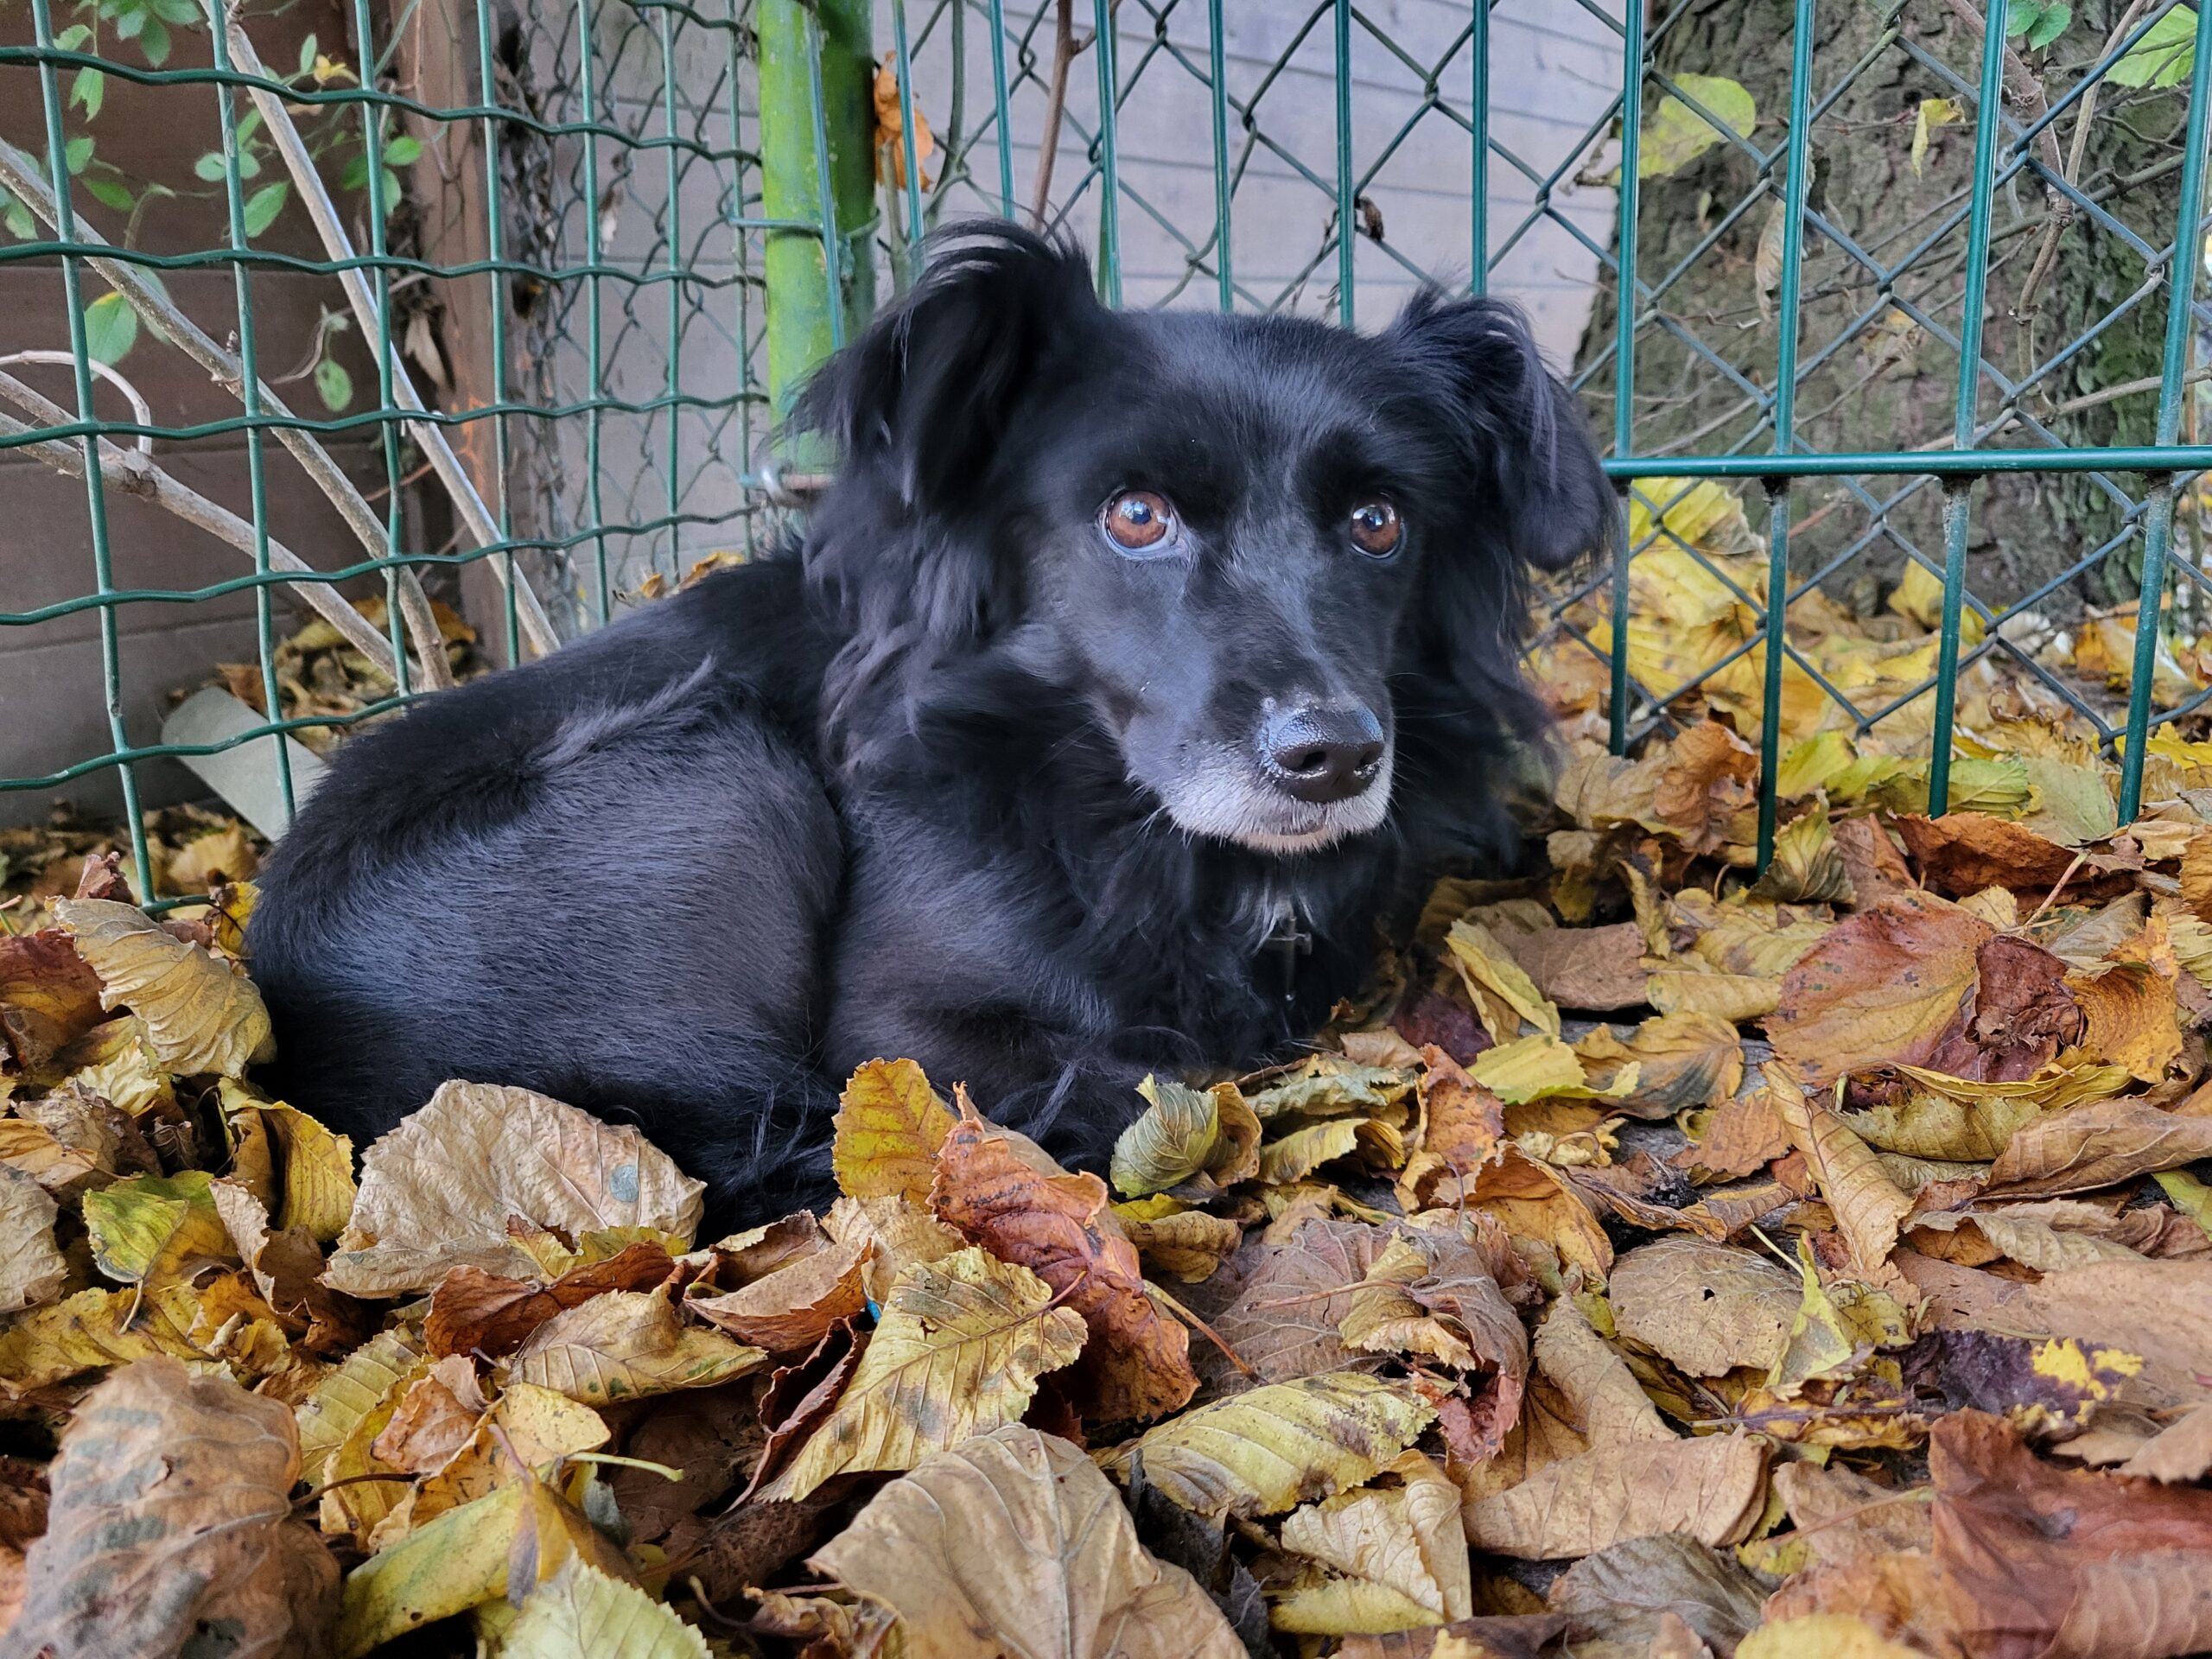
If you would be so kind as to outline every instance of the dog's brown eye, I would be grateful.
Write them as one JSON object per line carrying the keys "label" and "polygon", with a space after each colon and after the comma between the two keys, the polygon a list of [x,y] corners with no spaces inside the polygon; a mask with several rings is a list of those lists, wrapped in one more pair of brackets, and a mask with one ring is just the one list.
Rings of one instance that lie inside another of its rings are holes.
{"label": "dog's brown eye", "polygon": [[1395,505],[1386,499],[1376,499],[1357,505],[1351,514],[1351,532],[1353,541],[1363,551],[1374,556],[1385,556],[1395,551],[1402,537],[1402,524]]}
{"label": "dog's brown eye", "polygon": [[1169,503],[1158,493],[1144,491],[1125,491],[1109,499],[1102,513],[1101,523],[1108,536],[1120,548],[1135,553],[1156,549],[1168,538],[1174,526],[1174,512]]}

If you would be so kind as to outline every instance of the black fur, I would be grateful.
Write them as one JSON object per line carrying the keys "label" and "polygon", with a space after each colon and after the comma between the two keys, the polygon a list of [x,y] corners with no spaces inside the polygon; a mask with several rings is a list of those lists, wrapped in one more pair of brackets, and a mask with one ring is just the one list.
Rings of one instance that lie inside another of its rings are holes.
{"label": "black fur", "polygon": [[[1503,841],[1494,780],[1509,742],[1538,724],[1515,667],[1527,565],[1555,567],[1606,540],[1612,504],[1580,418],[1507,306],[1423,296],[1374,338],[1288,319],[1104,311],[1078,251],[1001,227],[966,229],[938,246],[927,280],[817,378],[802,416],[836,442],[843,464],[795,550],[652,605],[535,664],[439,696],[347,746],[268,867],[249,938],[279,1033],[281,1087],[357,1141],[388,1129],[449,1076],[525,1085],[642,1128],[714,1190],[718,1219],[761,1218],[821,1196],[837,1086],[861,1060],[906,1054],[1071,1162],[1096,1165],[1139,1105],[1131,1086],[1148,1070],[1261,1060],[1318,1025],[1368,972],[1378,920],[1414,901],[1423,870]],[[1308,810],[1269,790],[1249,760],[1261,721],[1313,702],[1373,710],[1391,742],[1387,817],[1303,849],[1382,800]],[[1124,487],[1157,492],[1178,508],[1186,538],[1170,557],[1124,557],[1099,527],[1101,504]],[[1372,559],[1346,537],[1352,505],[1379,493],[1397,505],[1407,534],[1394,557]],[[1264,941],[1287,914],[1313,935],[1288,1002]]]}

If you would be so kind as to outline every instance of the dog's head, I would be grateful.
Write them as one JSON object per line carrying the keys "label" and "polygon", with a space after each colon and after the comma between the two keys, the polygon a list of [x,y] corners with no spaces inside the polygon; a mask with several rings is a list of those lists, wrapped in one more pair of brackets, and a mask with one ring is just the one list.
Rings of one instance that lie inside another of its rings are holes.
{"label": "dog's head", "polygon": [[1529,568],[1555,569],[1606,542],[1613,505],[1582,420],[1510,306],[1422,294],[1376,337],[1286,318],[1109,311],[1097,303],[1080,252],[997,225],[965,227],[938,244],[925,279],[816,378],[801,416],[839,442],[843,466],[808,536],[809,573],[853,630],[831,699],[832,720],[850,715],[866,688],[892,684],[910,703],[984,652],[1078,700],[1116,743],[1125,774],[1186,831],[1270,852],[1292,853],[1376,830],[1388,817],[1409,688],[1429,710],[1486,715],[1502,729],[1528,723],[1529,702],[1514,667]]}

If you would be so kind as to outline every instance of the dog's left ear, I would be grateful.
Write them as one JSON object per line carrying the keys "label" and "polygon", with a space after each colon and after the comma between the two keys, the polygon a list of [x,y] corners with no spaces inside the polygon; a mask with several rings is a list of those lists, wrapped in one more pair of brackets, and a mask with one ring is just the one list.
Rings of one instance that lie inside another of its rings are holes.
{"label": "dog's left ear", "polygon": [[1546,368],[1521,314],[1509,303],[1484,298],[1449,301],[1431,289],[1417,295],[1384,336],[1406,357],[1413,384],[1430,388],[1454,431],[1480,498],[1481,508],[1512,557],[1540,570],[1557,570],[1611,546],[1617,515],[1614,494],[1603,472],[1583,414],[1570,391]]}

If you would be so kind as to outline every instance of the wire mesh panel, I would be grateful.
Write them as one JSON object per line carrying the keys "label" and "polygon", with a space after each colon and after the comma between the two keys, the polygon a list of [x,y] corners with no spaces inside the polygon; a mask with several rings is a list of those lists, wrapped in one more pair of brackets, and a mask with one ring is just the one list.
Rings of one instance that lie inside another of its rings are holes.
{"label": "wire mesh panel", "polygon": [[[754,551],[817,479],[771,433],[805,370],[918,275],[935,226],[979,212],[1071,230],[1095,251],[1100,293],[1117,303],[1298,312],[1373,327],[1425,281],[1516,298],[1606,434],[1624,523],[1618,552],[1552,594],[1532,658],[1569,730],[1623,749],[1648,729],[1716,712],[1761,747],[1765,855],[1780,775],[1805,743],[1838,734],[1869,774],[1917,754],[1928,810],[1941,812],[2005,721],[2121,753],[2129,813],[2157,731],[2212,699],[2212,644],[2194,470],[2212,459],[2196,426],[2209,14],[2174,0],[309,0],[211,14],[194,0],[29,0],[0,28],[0,175],[11,241],[0,246],[0,454],[29,502],[0,600],[0,669],[67,712],[0,783],[8,817],[105,786],[134,831],[143,891],[157,886],[140,798],[204,789],[169,763],[245,755],[270,782],[264,830],[278,832],[327,735],[464,673],[531,656],[682,578],[702,558]],[[164,738],[167,696],[238,657],[223,685],[246,716]],[[48,640],[90,677],[48,685],[16,642]]]}

